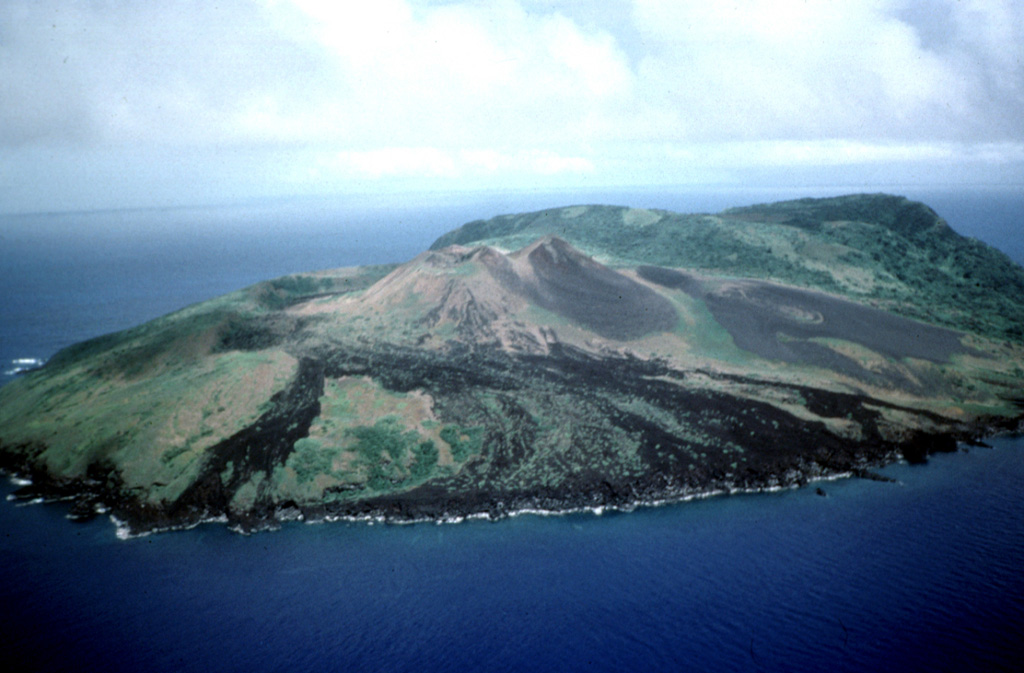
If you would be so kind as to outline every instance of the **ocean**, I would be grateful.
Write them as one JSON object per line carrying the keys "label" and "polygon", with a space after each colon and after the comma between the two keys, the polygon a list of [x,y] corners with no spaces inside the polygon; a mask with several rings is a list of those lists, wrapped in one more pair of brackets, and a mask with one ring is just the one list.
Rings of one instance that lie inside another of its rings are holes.
{"label": "ocean", "polygon": [[[242,537],[216,524],[121,542],[106,519],[75,525],[64,519],[65,506],[0,506],[0,653],[20,671],[407,671],[434,670],[686,671],[988,671],[1021,669],[1024,621],[1024,438],[996,438],[990,448],[933,457],[923,466],[894,465],[882,470],[897,483],[849,480],[824,483],[825,498],[811,488],[770,494],[721,497],[625,513],[522,516],[499,522],[400,525],[292,523],[275,532]],[[227,207],[0,216],[0,383],[13,379],[12,370],[79,340],[125,327],[264,279],[288,273],[357,264],[405,261],[427,247],[436,236],[471,219],[547,206],[599,202],[700,211],[824,192],[648,191],[569,194],[498,194],[286,201]],[[1024,263],[1024,192],[991,190],[983,192],[904,192],[935,207],[957,230],[999,247]]]}

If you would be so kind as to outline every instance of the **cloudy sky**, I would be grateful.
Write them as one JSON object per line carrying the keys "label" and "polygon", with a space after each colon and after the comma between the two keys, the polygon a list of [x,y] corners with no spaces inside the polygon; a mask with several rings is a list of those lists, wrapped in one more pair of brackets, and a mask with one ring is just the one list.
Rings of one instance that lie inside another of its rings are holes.
{"label": "cloudy sky", "polygon": [[860,186],[1024,184],[1024,2],[992,0],[695,0],[244,0],[142,2],[110,0],[4,0],[0,5],[0,212],[228,202],[269,196],[493,189],[566,190],[611,186],[793,184]]}

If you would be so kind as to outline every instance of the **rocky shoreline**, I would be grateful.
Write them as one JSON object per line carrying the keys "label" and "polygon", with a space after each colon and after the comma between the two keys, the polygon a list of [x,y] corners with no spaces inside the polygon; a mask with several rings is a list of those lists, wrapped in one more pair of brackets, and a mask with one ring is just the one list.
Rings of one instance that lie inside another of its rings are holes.
{"label": "rocky shoreline", "polygon": [[852,477],[887,482],[894,481],[873,471],[899,461],[923,463],[929,454],[965,451],[970,447],[987,446],[980,438],[1020,433],[1024,427],[1024,416],[1016,420],[976,428],[974,432],[920,436],[911,444],[882,446],[876,454],[862,456],[845,468],[828,469],[812,461],[776,474],[766,473],[744,481],[711,480],[703,484],[668,484],[655,475],[625,492],[609,487],[566,492],[540,491],[533,493],[448,493],[442,498],[430,499],[432,494],[413,491],[354,502],[304,506],[289,502],[241,517],[225,512],[191,510],[172,517],[166,509],[143,506],[127,496],[114,484],[92,479],[61,484],[44,475],[5,464],[2,470],[18,487],[7,500],[25,504],[56,504],[68,506],[67,519],[83,523],[104,515],[109,516],[119,538],[126,539],[157,533],[187,530],[206,523],[220,523],[241,534],[275,530],[287,522],[323,523],[341,521],[395,524],[454,523],[476,519],[495,521],[527,514],[553,516],[584,512],[631,511],[639,508],[661,506],[726,495],[768,493]]}

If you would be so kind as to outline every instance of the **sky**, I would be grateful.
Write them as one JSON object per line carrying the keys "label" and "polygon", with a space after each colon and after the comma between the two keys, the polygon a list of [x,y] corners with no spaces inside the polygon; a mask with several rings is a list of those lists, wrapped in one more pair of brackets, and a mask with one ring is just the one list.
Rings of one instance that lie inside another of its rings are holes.
{"label": "sky", "polygon": [[228,203],[283,196],[393,194],[419,190],[453,194],[479,190],[564,190],[685,185],[822,186],[946,185],[1024,187],[1024,4],[1013,0],[727,0],[358,0],[222,0],[141,2],[110,0],[3,0],[0,4],[0,213]]}

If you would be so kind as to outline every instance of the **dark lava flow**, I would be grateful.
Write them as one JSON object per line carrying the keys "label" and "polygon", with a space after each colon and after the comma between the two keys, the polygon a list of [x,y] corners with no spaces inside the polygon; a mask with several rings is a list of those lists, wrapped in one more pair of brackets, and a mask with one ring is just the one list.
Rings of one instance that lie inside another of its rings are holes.
{"label": "dark lava flow", "polygon": [[643,266],[638,268],[640,277],[663,286],[681,290],[705,302],[714,317],[731,335],[737,347],[768,359],[816,365],[861,378],[872,379],[880,375],[876,372],[869,372],[853,359],[810,340],[818,338],[839,339],[856,343],[894,360],[910,358],[945,364],[955,354],[977,353],[961,344],[961,334],[952,330],[933,326],[821,293],[780,286],[757,280],[741,280],[722,289],[715,289],[689,274],[661,267]]}

